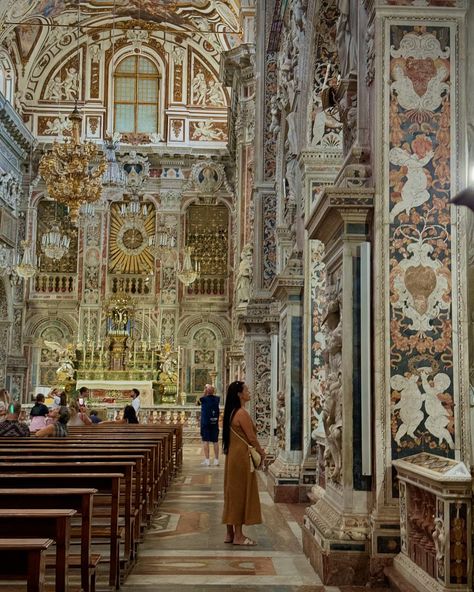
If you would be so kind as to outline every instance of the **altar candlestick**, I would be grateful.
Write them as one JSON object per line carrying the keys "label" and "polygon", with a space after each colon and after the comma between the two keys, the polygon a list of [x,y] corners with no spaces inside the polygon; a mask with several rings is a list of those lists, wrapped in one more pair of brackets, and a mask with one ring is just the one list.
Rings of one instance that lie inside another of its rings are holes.
{"label": "altar candlestick", "polygon": [[135,370],[136,368],[136,345],[134,342],[133,347],[133,366]]}
{"label": "altar candlestick", "polygon": [[177,352],[177,397],[180,397],[180,348],[178,345]]}
{"label": "altar candlestick", "polygon": [[91,347],[91,352],[90,367],[94,366],[93,365],[94,357],[94,342],[93,340]]}
{"label": "altar candlestick", "polygon": [[155,353],[153,349],[152,350],[152,354],[151,363],[152,371],[154,371],[154,358]]}

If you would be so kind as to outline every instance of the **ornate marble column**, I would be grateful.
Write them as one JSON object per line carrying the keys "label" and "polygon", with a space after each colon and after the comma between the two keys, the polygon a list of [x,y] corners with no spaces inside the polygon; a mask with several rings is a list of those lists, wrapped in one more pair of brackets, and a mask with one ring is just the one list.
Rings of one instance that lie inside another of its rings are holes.
{"label": "ornate marble column", "polygon": [[301,252],[292,251],[285,267],[272,284],[272,294],[278,304],[279,310],[279,348],[280,354],[278,368],[279,385],[275,411],[278,446],[278,455],[274,463],[270,465],[267,478],[267,488],[275,501],[294,502],[299,501],[300,493],[299,483],[301,462],[303,451],[303,356],[303,319],[302,292],[304,283]]}
{"label": "ornate marble column", "polygon": [[374,33],[373,54],[370,58],[374,80],[368,102],[376,121],[373,146],[375,183],[378,195],[375,208],[374,265],[375,385],[375,487],[376,495],[372,521],[372,556],[379,561],[390,557],[400,549],[398,508],[399,488],[393,462],[422,452],[470,463],[471,451],[469,430],[466,286],[466,238],[465,211],[449,206],[449,198],[465,185],[465,15],[467,4],[464,0],[378,0],[368,3],[369,28]]}
{"label": "ornate marble column", "polygon": [[369,571],[369,518],[371,505],[371,480],[362,473],[362,442],[368,435],[362,433],[362,416],[361,343],[361,247],[370,237],[373,191],[369,189],[333,188],[324,190],[307,225],[308,236],[325,244],[324,262],[325,268],[325,308],[321,325],[325,333],[323,357],[325,363],[324,380],[320,390],[319,440],[324,446],[324,478],[315,485],[310,496],[314,503],[306,512],[303,531],[303,549],[326,585],[346,585],[367,583]]}

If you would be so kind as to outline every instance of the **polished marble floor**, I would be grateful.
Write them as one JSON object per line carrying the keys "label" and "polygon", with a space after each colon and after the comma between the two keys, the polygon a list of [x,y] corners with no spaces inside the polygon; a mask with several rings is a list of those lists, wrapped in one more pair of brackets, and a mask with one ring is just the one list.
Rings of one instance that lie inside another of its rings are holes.
{"label": "polished marble floor", "polygon": [[260,495],[264,521],[262,525],[247,527],[246,533],[258,542],[258,546],[245,548],[224,543],[225,527],[220,523],[223,500],[223,466],[201,466],[202,457],[200,447],[189,446],[185,449],[183,470],[170,488],[158,514],[140,549],[138,562],[131,572],[122,589],[128,592],[222,592],[340,592],[338,587],[324,587],[302,552],[300,527],[305,505],[274,504],[262,485]]}

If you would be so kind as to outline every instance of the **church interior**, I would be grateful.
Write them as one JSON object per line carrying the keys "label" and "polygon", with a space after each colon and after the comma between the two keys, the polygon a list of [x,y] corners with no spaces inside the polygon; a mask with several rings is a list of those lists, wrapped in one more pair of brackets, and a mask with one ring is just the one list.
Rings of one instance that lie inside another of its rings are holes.
{"label": "church interior", "polygon": [[[140,390],[140,424],[171,434],[175,455],[161,485],[166,494],[153,518],[138,504],[147,531],[141,539],[138,517],[124,544],[129,568],[110,553],[109,564],[98,575],[96,590],[165,591],[324,592],[391,589],[401,592],[467,592],[473,589],[473,537],[474,315],[474,193],[474,103],[470,100],[474,86],[474,6],[467,0],[0,0],[0,387],[28,413],[37,394],[61,388],[70,396],[85,386],[89,405],[110,421],[119,417],[133,387]],[[208,384],[214,385],[223,407],[229,383],[243,380],[251,393],[248,409],[266,453],[266,471],[257,471],[264,524],[250,528],[259,542],[255,549],[228,549],[220,519],[224,467],[201,467],[198,399]],[[91,575],[72,576],[82,590],[95,590]],[[0,475],[0,525],[9,500]],[[0,445],[0,472],[9,452]],[[0,565],[0,590],[14,590],[3,582]],[[141,541],[137,558],[131,541]]]}

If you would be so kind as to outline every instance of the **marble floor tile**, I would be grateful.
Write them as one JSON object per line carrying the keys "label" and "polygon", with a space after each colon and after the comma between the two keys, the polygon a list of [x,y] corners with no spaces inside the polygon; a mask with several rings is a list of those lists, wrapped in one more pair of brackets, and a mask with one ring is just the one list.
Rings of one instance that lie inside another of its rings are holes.
{"label": "marble floor tile", "polygon": [[339,592],[339,588],[321,586],[321,581],[302,552],[301,527],[305,504],[275,504],[261,482],[261,497],[263,524],[247,527],[244,531],[259,544],[255,547],[234,546],[224,543],[225,527],[221,522],[223,502],[223,459],[220,467],[205,467],[200,465],[203,453],[193,445],[185,448],[183,468],[180,475],[172,483],[140,547],[138,560],[122,588],[126,592],[227,592]]}

